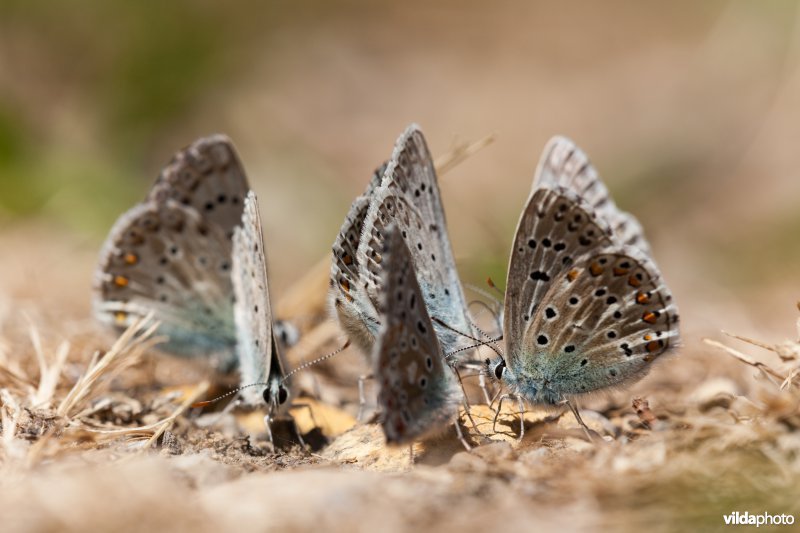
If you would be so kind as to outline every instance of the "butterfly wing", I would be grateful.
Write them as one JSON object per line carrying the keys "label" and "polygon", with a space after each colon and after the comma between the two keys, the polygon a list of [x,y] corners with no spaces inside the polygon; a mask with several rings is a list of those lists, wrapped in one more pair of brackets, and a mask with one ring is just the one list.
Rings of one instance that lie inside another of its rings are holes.
{"label": "butterfly wing", "polygon": [[193,208],[203,215],[208,224],[219,226],[228,237],[232,237],[234,228],[241,223],[244,198],[250,188],[243,167],[232,143],[227,136],[218,134],[199,139],[186,148],[175,154],[169,164],[165,166],[148,195],[148,200],[162,203],[168,199]]}
{"label": "butterfly wing", "polygon": [[589,206],[584,203],[570,190],[541,188],[533,190],[522,213],[518,224],[510,258],[504,309],[504,336],[507,347],[506,359],[510,367],[525,353],[520,343],[528,331],[545,295],[561,273],[569,270],[572,265],[594,250],[612,246],[611,230],[596,217]]}
{"label": "butterfly wing", "polygon": [[388,443],[400,444],[422,439],[453,420],[457,410],[459,390],[451,370],[445,364],[433,324],[428,314],[414,268],[413,259],[397,228],[386,232],[386,248],[383,252],[385,267],[382,277],[384,289],[380,301],[382,324],[374,349],[375,376],[380,388],[378,401],[381,411],[381,422]]}
{"label": "butterfly wing", "polygon": [[102,249],[93,284],[93,306],[96,317],[102,322],[123,329],[136,318],[152,311],[161,323],[159,332],[170,337],[166,350],[183,355],[220,355],[230,362],[235,341],[230,273],[231,265],[231,238],[234,228],[241,220],[244,193],[248,190],[246,177],[230,140],[221,134],[201,139],[177,153],[164,169],[144,201],[121,216],[113,227]]}
{"label": "butterfly wing", "polygon": [[566,189],[571,190],[588,203],[598,216],[609,224],[618,243],[635,247],[646,253],[650,254],[650,247],[644,235],[641,225],[634,216],[619,209],[611,198],[609,192],[585,153],[570,140],[564,137],[556,136],[549,141],[544,150],[539,163],[534,180],[534,188]]}
{"label": "butterfly wing", "polygon": [[[430,314],[457,331],[472,335],[473,331],[447,232],[445,217],[433,163],[423,135],[416,125],[411,125],[399,139],[381,185],[376,191],[364,223],[364,233],[357,253],[359,262],[367,272],[363,277],[371,294],[380,293],[383,242],[388,226],[394,223],[411,253],[424,300]],[[438,338],[448,352],[470,340],[436,322],[435,327]]]}
{"label": "butterfly wing", "polygon": [[377,316],[375,294],[369,295],[361,279],[362,266],[358,260],[357,251],[361,238],[364,223],[374,191],[380,184],[387,164],[384,164],[374,172],[365,192],[354,200],[332,248],[333,253],[330,277],[330,300],[339,322],[352,340],[366,353],[370,353],[379,324]]}
{"label": "butterfly wing", "polygon": [[[280,355],[276,346],[272,320],[265,254],[258,204],[255,194],[251,190],[245,198],[244,211],[240,227],[236,227],[233,235],[232,277],[235,299],[234,312],[237,340],[236,352],[239,360],[241,386],[257,383],[271,383],[275,380],[281,380],[284,374]],[[241,393],[245,402],[251,405],[256,405],[264,401],[263,396],[264,387],[245,388]]]}
{"label": "butterfly wing", "polygon": [[138,205],[123,215],[114,226],[102,250],[99,266],[94,279],[93,311],[100,321],[121,329],[128,326],[136,319],[152,311],[161,324],[159,332],[169,336],[168,350],[185,355],[230,353],[235,342],[231,297],[232,293],[230,278],[230,242],[220,227],[208,224],[197,211],[169,200],[162,204],[151,202]]}
{"label": "butterfly wing", "polygon": [[558,396],[578,394],[635,381],[644,376],[654,360],[678,342],[678,315],[670,291],[663,281],[655,264],[635,247],[613,247],[577,261],[568,271],[560,273],[551,285],[522,340],[522,351],[534,355],[527,362],[529,374],[542,375],[551,383],[550,388]]}

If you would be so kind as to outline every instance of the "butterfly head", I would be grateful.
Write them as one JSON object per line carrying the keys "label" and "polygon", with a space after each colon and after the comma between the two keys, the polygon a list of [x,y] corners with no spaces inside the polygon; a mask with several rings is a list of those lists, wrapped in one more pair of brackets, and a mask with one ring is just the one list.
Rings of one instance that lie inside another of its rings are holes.
{"label": "butterfly head", "polygon": [[265,402],[268,408],[269,415],[272,417],[287,410],[290,404],[291,394],[287,385],[280,379],[271,379],[262,394]]}
{"label": "butterfly head", "polygon": [[563,402],[564,396],[561,392],[555,389],[556,381],[549,378],[540,372],[520,372],[510,369],[503,357],[493,360],[487,359],[485,362],[488,374],[493,381],[501,384],[509,392],[514,395],[520,396],[529,403],[543,405],[556,405]]}

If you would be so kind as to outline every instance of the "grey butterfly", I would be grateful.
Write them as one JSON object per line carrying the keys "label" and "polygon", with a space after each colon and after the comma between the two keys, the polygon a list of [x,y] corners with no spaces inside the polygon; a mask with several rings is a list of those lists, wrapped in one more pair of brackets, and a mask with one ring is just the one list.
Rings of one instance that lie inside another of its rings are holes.
{"label": "grey butterfly", "polygon": [[[240,366],[241,396],[246,404],[255,405],[266,402],[268,409],[268,420],[286,415],[291,399],[291,380],[286,377],[281,351],[277,343],[273,326],[261,223],[256,195],[251,191],[246,197],[241,226],[235,228],[233,239],[232,270],[231,274],[235,299],[234,312],[236,336],[236,351]],[[260,384],[257,388],[252,384]]]}
{"label": "grey butterfly", "polygon": [[619,211],[610,200],[606,189],[581,152],[565,139],[556,137],[546,148],[534,187],[519,220],[510,260],[504,310],[504,335],[506,355],[489,363],[489,373],[505,384],[512,394],[533,404],[558,405],[583,394],[630,384],[643,377],[657,358],[675,346],[679,338],[677,309],[657,267],[647,252],[648,247],[634,218]]}
{"label": "grey butterfly", "polygon": [[[445,362],[444,353],[425,305],[423,293],[419,284],[413,258],[398,227],[390,226],[384,234],[383,265],[381,280],[383,289],[380,299],[381,325],[374,348],[374,372],[379,388],[380,421],[388,444],[403,444],[423,439],[441,431],[444,426],[455,421],[462,395],[453,371]],[[469,448],[456,421],[455,427],[465,447]]]}
{"label": "grey butterfly", "polygon": [[374,172],[365,192],[354,200],[332,248],[333,254],[330,277],[330,303],[335,315],[343,329],[364,354],[370,354],[379,325],[378,314],[376,308],[376,292],[369,292],[361,280],[362,266],[358,261],[357,250],[362,236],[364,223],[374,191],[380,184],[387,165],[385,163]]}
{"label": "grey butterfly", "polygon": [[[114,225],[102,249],[93,284],[93,306],[95,316],[102,322],[120,329],[127,327],[137,318],[152,312],[161,323],[159,331],[170,339],[164,348],[173,353],[194,356],[215,355],[227,369],[235,365],[234,351],[236,336],[233,318],[233,289],[231,283],[231,238],[242,217],[244,197],[249,189],[243,168],[230,140],[222,135],[214,135],[199,140],[177,153],[161,173],[145,200],[121,216]],[[293,334],[288,327],[286,337]]]}
{"label": "grey butterfly", "polygon": [[456,352],[456,347],[464,344],[467,336],[472,336],[473,330],[450,244],[433,161],[422,133],[416,125],[410,125],[398,140],[380,186],[374,190],[364,222],[356,257],[360,269],[359,278],[373,302],[381,291],[384,241],[388,226],[394,224],[410,251],[426,308],[434,321],[434,330],[445,352]]}

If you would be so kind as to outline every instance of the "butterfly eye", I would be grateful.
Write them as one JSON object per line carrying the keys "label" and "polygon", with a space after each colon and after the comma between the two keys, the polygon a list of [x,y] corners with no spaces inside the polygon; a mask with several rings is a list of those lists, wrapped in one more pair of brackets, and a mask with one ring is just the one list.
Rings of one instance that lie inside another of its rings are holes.
{"label": "butterfly eye", "polygon": [[283,405],[287,401],[289,397],[289,393],[287,389],[283,386],[281,385],[278,390],[278,401],[279,405]]}
{"label": "butterfly eye", "polygon": [[495,377],[499,380],[502,379],[503,375],[505,371],[506,367],[505,361],[500,361],[502,362],[498,363],[494,370]]}

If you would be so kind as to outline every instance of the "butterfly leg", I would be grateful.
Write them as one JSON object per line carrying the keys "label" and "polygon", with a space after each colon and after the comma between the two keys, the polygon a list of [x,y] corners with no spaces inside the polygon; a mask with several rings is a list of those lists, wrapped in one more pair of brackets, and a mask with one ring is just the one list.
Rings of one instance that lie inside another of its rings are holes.
{"label": "butterfly leg", "polygon": [[474,430],[479,434],[483,436],[482,432],[478,428],[476,423],[473,418],[471,414],[471,408],[466,390],[464,386],[463,381],[459,372],[456,366],[451,366],[451,370],[452,369],[457,379],[463,395],[465,412]]}
{"label": "butterfly leg", "polygon": [[306,409],[313,425],[316,429],[321,427],[314,417],[314,412],[312,407],[310,404],[300,403],[294,403],[290,406],[293,408],[301,409]]}
{"label": "butterfly leg", "polygon": [[496,423],[501,411],[503,401],[512,397],[508,394],[504,394],[499,397],[497,409],[494,416],[492,429],[496,434]]}
{"label": "butterfly leg", "polygon": [[[304,440],[301,433],[299,428],[294,420],[292,419],[291,421],[295,431],[295,434],[301,447],[305,450],[308,450],[308,446]],[[315,425],[316,427],[316,422]]]}
{"label": "butterfly leg", "polygon": [[485,402],[487,405],[491,405],[492,401],[488,390],[486,378],[485,374],[481,373],[479,376],[479,387],[483,393]]}
{"label": "butterfly leg", "polygon": [[595,441],[592,436],[591,431],[582,419],[577,408],[572,403],[565,399],[564,402],[569,408],[575,417],[577,421],[583,430],[587,438],[591,442]]}
{"label": "butterfly leg", "polygon": [[460,426],[460,421],[458,417],[454,420],[454,426],[458,437],[465,449],[469,452],[473,449],[466,440],[464,436],[463,432]]}
{"label": "butterfly leg", "polygon": [[374,376],[371,374],[367,375],[360,375],[358,379],[359,406],[357,417],[357,422],[362,422],[364,411],[366,404],[365,383],[368,379],[372,379]]}
{"label": "butterfly leg", "polygon": [[267,436],[270,445],[274,452],[275,448],[274,441],[272,432],[271,427],[272,417],[269,415],[265,415],[264,420]]}
{"label": "butterfly leg", "polygon": [[524,415],[525,411],[524,404],[523,400],[521,396],[517,396],[519,410],[520,428],[520,435],[518,441],[519,442],[523,441],[525,430]]}

